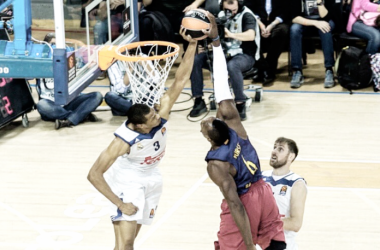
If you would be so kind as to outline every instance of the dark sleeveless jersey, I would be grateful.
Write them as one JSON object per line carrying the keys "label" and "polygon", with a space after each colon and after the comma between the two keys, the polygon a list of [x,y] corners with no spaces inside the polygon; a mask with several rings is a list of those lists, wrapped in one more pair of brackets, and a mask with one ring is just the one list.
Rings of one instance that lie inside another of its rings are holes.
{"label": "dark sleeveless jersey", "polygon": [[245,140],[239,137],[235,131],[229,128],[230,140],[227,145],[220,146],[217,150],[210,150],[207,155],[205,159],[208,163],[209,160],[218,160],[228,162],[232,164],[236,168],[237,172],[234,178],[237,187],[237,191],[239,195],[246,193],[251,185],[251,184],[256,182],[262,178],[260,165],[258,157],[256,151],[250,142],[249,139]]}

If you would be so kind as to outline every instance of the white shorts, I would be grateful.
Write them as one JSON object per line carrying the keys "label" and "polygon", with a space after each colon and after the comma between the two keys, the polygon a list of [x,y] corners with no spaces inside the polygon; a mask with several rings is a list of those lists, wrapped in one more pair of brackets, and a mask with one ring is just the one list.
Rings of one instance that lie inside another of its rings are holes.
{"label": "white shorts", "polygon": [[150,225],[153,221],[158,205],[160,197],[162,193],[162,177],[158,168],[156,168],[143,172],[131,169],[118,169],[111,167],[104,175],[105,178],[112,191],[125,203],[131,203],[139,208],[136,214],[129,216],[120,212],[117,206],[110,202],[110,212],[112,221],[137,221],[138,224]]}

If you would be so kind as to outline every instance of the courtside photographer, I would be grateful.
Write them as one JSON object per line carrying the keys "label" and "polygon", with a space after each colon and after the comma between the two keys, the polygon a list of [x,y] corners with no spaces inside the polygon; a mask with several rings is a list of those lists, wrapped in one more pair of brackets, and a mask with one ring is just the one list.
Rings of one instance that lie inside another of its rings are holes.
{"label": "courtside photographer", "polygon": [[[223,32],[219,33],[223,45],[227,61],[227,67],[230,79],[230,84],[233,90],[236,104],[241,120],[246,120],[246,101],[248,97],[244,93],[244,83],[243,72],[250,70],[259,58],[260,35],[257,21],[255,16],[249,8],[245,7],[242,0],[222,0],[220,4],[220,11],[217,17],[219,25],[224,25]],[[193,69],[191,76],[192,95],[195,99],[193,108],[188,116],[192,117],[197,117],[208,111],[203,98],[203,77],[202,68],[210,69],[209,55],[206,41],[202,47],[202,42],[198,49],[198,53],[195,57]]]}

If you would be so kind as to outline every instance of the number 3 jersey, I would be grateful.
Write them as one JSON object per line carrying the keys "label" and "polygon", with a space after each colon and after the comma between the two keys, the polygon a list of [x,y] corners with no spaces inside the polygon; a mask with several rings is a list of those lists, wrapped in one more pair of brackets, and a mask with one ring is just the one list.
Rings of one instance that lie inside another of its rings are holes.
{"label": "number 3 jersey", "polygon": [[251,185],[261,179],[261,172],[259,160],[255,149],[250,142],[249,139],[245,140],[239,137],[235,131],[229,128],[230,141],[225,145],[221,145],[218,149],[209,151],[205,159],[207,162],[211,160],[218,160],[228,162],[234,166],[237,171],[236,175],[234,177],[235,182],[237,187],[237,191],[239,195],[246,193]]}
{"label": "number 3 jersey", "polygon": [[146,171],[154,168],[158,166],[163,157],[165,153],[167,134],[167,120],[161,118],[161,123],[157,126],[152,129],[148,134],[144,134],[131,130],[126,126],[130,123],[127,121],[124,123],[115,131],[114,135],[118,137],[130,145],[130,153],[118,157],[112,167],[115,167],[121,169],[133,169],[141,171]]}

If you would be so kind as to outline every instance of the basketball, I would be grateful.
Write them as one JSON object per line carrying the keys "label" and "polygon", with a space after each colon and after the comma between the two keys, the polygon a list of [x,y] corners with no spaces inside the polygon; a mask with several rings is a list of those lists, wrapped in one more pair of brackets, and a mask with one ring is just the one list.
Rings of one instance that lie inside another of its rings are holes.
{"label": "basketball", "polygon": [[197,40],[201,40],[207,37],[202,31],[202,29],[209,29],[210,27],[210,22],[208,18],[207,19],[206,11],[201,9],[195,9],[197,10],[192,10],[185,13],[184,17],[182,20],[182,26],[187,29],[186,34],[186,35],[190,35],[193,39]]}

